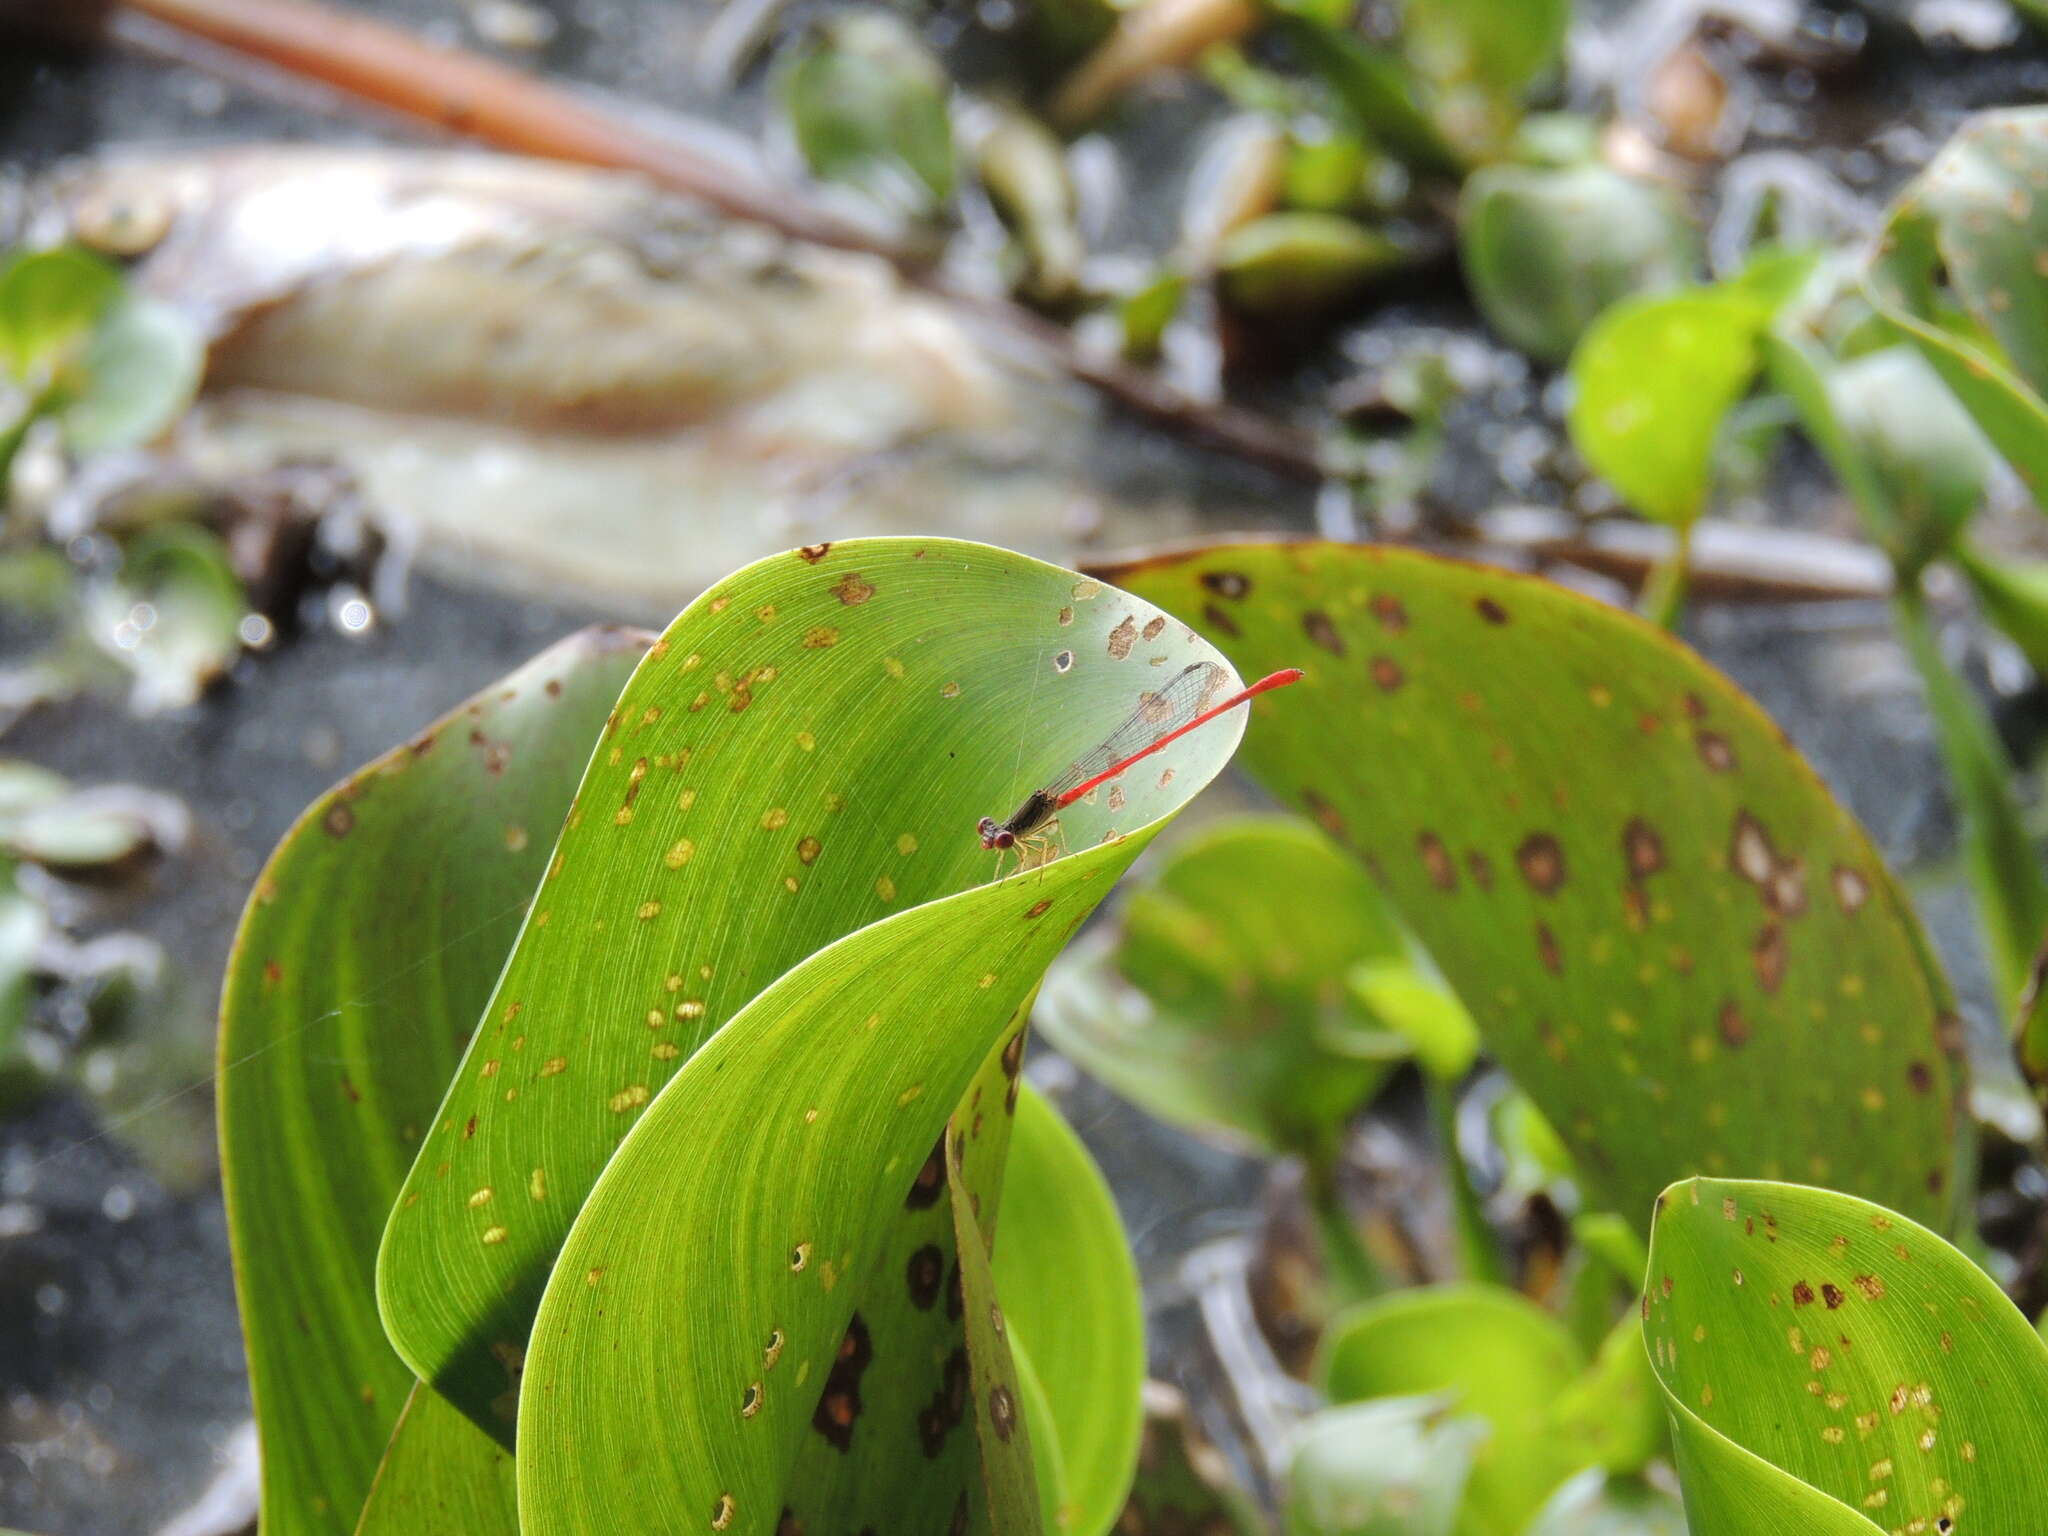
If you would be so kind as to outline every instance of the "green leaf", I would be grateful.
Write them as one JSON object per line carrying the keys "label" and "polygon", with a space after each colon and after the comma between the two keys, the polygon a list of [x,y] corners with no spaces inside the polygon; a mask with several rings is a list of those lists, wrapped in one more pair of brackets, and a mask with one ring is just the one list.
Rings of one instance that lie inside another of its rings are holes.
{"label": "green leaf", "polygon": [[1546,363],[1562,364],[1595,318],[1625,297],[1670,289],[1688,280],[1698,265],[1697,236],[1667,190],[1592,163],[1557,169],[1502,165],[1483,169],[1466,180],[1459,204],[1459,246],[1466,282],[1487,323],[1508,342]]}
{"label": "green leaf", "polygon": [[1407,0],[1402,9],[1402,49],[1417,71],[1432,83],[1438,99],[1434,116],[1448,138],[1474,159],[1492,158],[1513,138],[1529,88],[1558,67],[1571,17],[1570,0]]}
{"label": "green leaf", "polygon": [[1407,0],[1402,13],[1404,48],[1425,74],[1440,82],[1474,83],[1506,101],[1517,101],[1522,93],[1559,65],[1571,17],[1571,0]]}
{"label": "green leaf", "polygon": [[[230,959],[222,1010],[218,1099],[224,1189],[262,1450],[264,1525],[274,1532],[351,1532],[414,1377],[387,1344],[374,1301],[374,1258],[391,1202],[507,953],[596,734],[647,636],[591,630],[563,642],[323,796],[285,836],[255,886]],[[409,1530],[415,1500],[435,1496],[410,1479],[382,1496],[402,1499],[388,1529]],[[455,1415],[429,1395],[400,1440],[412,1446],[421,1415],[437,1424]],[[433,1431],[430,1446],[463,1437]]]}
{"label": "green leaf", "polygon": [[824,19],[804,40],[780,78],[780,95],[799,149],[816,177],[852,185],[889,212],[905,218],[923,219],[933,217],[952,196],[955,170],[947,75],[911,30],[887,12],[857,12]]}
{"label": "green leaf", "polygon": [[1317,18],[1312,0],[1275,0],[1276,29],[1307,68],[1324,82],[1343,113],[1363,133],[1421,171],[1445,177],[1460,177],[1466,168],[1463,153],[1451,143],[1433,117],[1426,86],[1402,58],[1371,45],[1342,25]]}
{"label": "green leaf", "polygon": [[1361,1403],[1326,1410],[1311,1417],[1298,1432],[1290,1469],[1286,1521],[1287,1536],[1447,1536],[1459,1529],[1458,1516],[1469,1471],[1485,1450],[1486,1425],[1475,1417],[1451,1416],[1452,1410],[1441,1398],[1408,1398]]}
{"label": "green leaf", "polygon": [[2038,676],[2048,677],[2048,563],[2018,560],[1961,543],[1951,552],[1969,584],[1983,615],[2018,646]]}
{"label": "green leaf", "polygon": [[118,577],[88,590],[82,607],[92,640],[133,674],[132,705],[143,713],[189,705],[240,655],[239,625],[248,603],[223,542],[211,532],[189,524],[166,524],[141,533],[125,547]]}
{"label": "green leaf", "polygon": [[997,215],[1013,235],[1023,264],[1018,287],[1036,303],[1064,304],[1075,297],[1087,249],[1079,228],[1076,197],[1061,141],[1036,118],[1018,110],[998,108],[995,122],[974,147],[978,176]]}
{"label": "green leaf", "polygon": [[[849,1321],[865,1294],[902,1294],[905,1256],[888,1249],[887,1225],[968,1083],[1061,943],[1157,826],[1234,748],[1242,713],[1181,740],[1107,791],[1061,813],[1072,856],[999,885],[972,829],[977,814],[1001,814],[1120,724],[1141,696],[1213,654],[1155,610],[1090,580],[980,545],[904,539],[849,542],[773,558],[718,584],[676,621],[620,697],[518,945],[392,1216],[378,1270],[386,1326],[415,1368],[501,1437],[540,1294],[554,1322],[533,1335],[522,1397],[522,1515],[544,1529],[595,1521],[619,1498],[696,1523],[731,1492],[749,1522],[774,1519]],[[651,1423],[664,1425],[660,1473],[618,1480]],[[633,1368],[592,1375],[572,1362],[611,1355],[616,1340]],[[740,1408],[755,1381],[764,1392],[751,1419]],[[522,1199],[540,1169],[547,1198]]]}
{"label": "green leaf", "polygon": [[55,369],[65,361],[64,354],[84,341],[119,295],[122,284],[117,270],[104,260],[80,249],[65,247],[18,255],[0,266],[0,364],[20,378],[39,365]]}
{"label": "green leaf", "polygon": [[1316,1380],[1336,1403],[1440,1393],[1458,1415],[1475,1417],[1490,1427],[1485,1444],[1477,1451],[1456,1529],[1468,1536],[1514,1536],[1556,1487],[1592,1460],[1587,1442],[1559,1435],[1552,1410],[1588,1365],[1577,1344],[1557,1319],[1517,1293],[1492,1285],[1449,1285],[1405,1291],[1365,1303],[1334,1319],[1318,1351]]}
{"label": "green leaf", "polygon": [[0,809],[0,856],[62,870],[83,870],[119,863],[151,847],[153,840],[152,824],[142,812],[144,807],[124,798],[123,793],[110,794],[87,791],[12,814]]}
{"label": "green leaf", "polygon": [[1356,863],[1293,818],[1239,819],[1205,831],[1175,848],[1156,876],[1127,899],[1116,945],[1085,947],[1050,979],[1038,1019],[1049,1040],[1082,1067],[1156,1117],[1209,1135],[1221,1133],[1260,1151],[1327,1157],[1346,1125],[1410,1048],[1361,1007],[1346,984],[1355,964],[1375,958],[1410,975],[1405,941],[1374,885]]}
{"label": "green leaf", "polygon": [[1163,267],[1120,301],[1117,312],[1122,332],[1122,350],[1136,360],[1157,357],[1167,328],[1178,314],[1188,287],[1188,280],[1184,272]]}
{"label": "green leaf", "polygon": [[93,333],[81,363],[85,381],[61,414],[66,437],[76,452],[89,453],[147,442],[168,427],[189,405],[199,387],[205,364],[205,343],[194,322],[162,302],[131,294],[113,305]]}
{"label": "green leaf", "polygon": [[1985,113],[1971,119],[1900,195],[1864,271],[1864,287],[1872,303],[1909,336],[2042,503],[2048,499],[2048,332],[2048,279],[2036,259],[2048,239],[2048,202],[2041,197],[2039,166],[2048,161],[2048,109],[2026,108]]}
{"label": "green leaf", "polygon": [[[1672,1414],[1689,1514],[1695,1530],[2027,1530],[2039,1521],[2041,1465],[2048,1461],[2048,1346],[1991,1279],[1948,1243],[1901,1215],[1845,1195],[1792,1185],[1695,1179],[1672,1187],[1663,1197],[1654,1230],[1642,1329]],[[1833,1501],[1836,1511],[1801,1527],[1754,1517],[1802,1483],[1811,1509]]]}
{"label": "green leaf", "polygon": [[1944,662],[1918,584],[1894,591],[1893,613],[1899,637],[1921,678],[1954,795],[1962,810],[1964,847],[1979,907],[1982,931],[2001,1013],[2010,1014],[2021,992],[2033,950],[2048,927],[2048,880],[2013,789],[2014,768],[2002,740],[1969,686]]}
{"label": "green leaf", "polygon": [[1637,1319],[1631,1312],[1609,1329],[1588,1369],[1561,1392],[1548,1411],[1549,1432],[1575,1449],[1582,1463],[1591,1463],[1616,1474],[1636,1474],[1668,1451],[1667,1427],[1655,1379],[1642,1345]]}
{"label": "green leaf", "polygon": [[1033,1445],[1057,1455],[1061,1498],[1045,1510],[1044,1526],[1065,1536],[1104,1536],[1114,1527],[1131,1483],[1143,1428],[1144,1322],[1136,1269],[1109,1187],[1082,1144],[1053,1108],[1027,1086],[1019,1101],[1002,1193],[1002,1235],[993,1260],[994,1285],[1009,1326],[1012,1348],[1027,1360],[1043,1395],[1045,1416],[1033,1418]]}
{"label": "green leaf", "polygon": [[[1410,1047],[1425,1073],[1442,1083],[1453,1084],[1470,1070],[1479,1052],[1479,1036],[1468,1012],[1435,974],[1410,956],[1394,961],[1372,961],[1353,967],[1345,981],[1350,994],[1369,1015]],[[1381,1049],[1375,1040],[1365,1048],[1374,1051]]]}
{"label": "green leaf", "polygon": [[1980,504],[1997,460],[1990,445],[1937,373],[1913,347],[1900,342],[1851,353],[1845,333],[1867,309],[1839,290],[1839,276],[1831,269],[1812,281],[1806,292],[1781,309],[1765,334],[1764,348],[1773,384],[1794,402],[1804,428],[1858,506],[1867,533],[1885,550],[1904,579],[1915,577],[1928,561],[1950,551],[1961,529]]}
{"label": "green leaf", "polygon": [[1705,509],[1712,484],[1713,452],[1724,415],[1748,392],[1760,364],[1757,335],[1768,316],[1768,308],[1740,290],[1708,289],[1626,299],[1602,315],[1579,341],[1569,368],[1575,394],[1567,421],[1574,445],[1639,514],[1683,528],[1695,521]]}
{"label": "green leaf", "polygon": [[1247,670],[1298,661],[1309,675],[1248,739],[1244,765],[1276,795],[1303,808],[1382,879],[1395,907],[1472,1013],[1488,1046],[1566,1141],[1592,1204],[1646,1227],[1654,1196],[1673,1175],[1744,1170],[1826,1180],[1940,1224],[1967,1196],[1956,1175],[1968,1167],[1961,1024],[1916,919],[1867,837],[1754,703],[1689,649],[1634,617],[1541,581],[1388,547],[1238,544],[1111,567],[1116,581],[1191,617]]}
{"label": "green leaf", "polygon": [[512,1455],[429,1388],[416,1382],[401,1412],[390,1445],[377,1471],[354,1536],[517,1536],[516,1482]]}
{"label": "green leaf", "polygon": [[1408,264],[1408,254],[1390,237],[1334,213],[1285,212],[1265,215],[1229,232],[1217,246],[1215,257],[1218,289],[1231,308],[1253,315],[1298,315],[1332,308],[1356,297],[1376,280]]}

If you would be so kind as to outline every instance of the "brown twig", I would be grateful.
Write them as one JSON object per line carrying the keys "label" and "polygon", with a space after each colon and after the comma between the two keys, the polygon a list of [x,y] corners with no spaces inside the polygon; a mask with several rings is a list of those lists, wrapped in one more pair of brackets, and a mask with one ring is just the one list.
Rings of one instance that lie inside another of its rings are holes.
{"label": "brown twig", "polygon": [[122,19],[141,18],[328,87],[342,95],[508,151],[644,175],[655,184],[799,240],[888,259],[910,282],[973,311],[1020,337],[1068,373],[1143,418],[1293,478],[1315,480],[1322,476],[1313,436],[1250,410],[1193,399],[1150,371],[1084,353],[1069,332],[1012,303],[964,293],[945,283],[920,255],[824,208],[797,190],[718,162],[676,139],[635,124],[523,73],[459,50],[436,46],[388,24],[300,0],[121,0],[111,8],[107,26],[115,39],[146,47],[150,41]]}

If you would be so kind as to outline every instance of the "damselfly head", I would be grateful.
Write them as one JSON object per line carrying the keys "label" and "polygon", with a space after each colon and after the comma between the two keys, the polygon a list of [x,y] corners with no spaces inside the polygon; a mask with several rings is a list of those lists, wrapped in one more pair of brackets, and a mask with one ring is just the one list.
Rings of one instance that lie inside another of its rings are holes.
{"label": "damselfly head", "polygon": [[983,817],[976,827],[984,850],[1007,850],[1015,844],[1015,834],[1000,825],[991,817]]}

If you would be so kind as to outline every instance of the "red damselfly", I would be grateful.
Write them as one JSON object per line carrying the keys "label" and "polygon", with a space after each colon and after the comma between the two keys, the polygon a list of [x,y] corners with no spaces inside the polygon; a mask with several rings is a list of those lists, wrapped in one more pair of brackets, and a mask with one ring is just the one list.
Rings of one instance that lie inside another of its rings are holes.
{"label": "red damselfly", "polygon": [[1212,662],[1193,662],[1157,692],[1142,694],[1130,716],[1093,749],[1076,760],[1054,780],[1032,792],[1006,821],[983,817],[976,827],[984,848],[998,853],[998,871],[1003,853],[1016,849],[1022,864],[1028,852],[1037,854],[1042,862],[1050,853],[1060,811],[1183,735],[1260,694],[1299,681],[1305,674],[1295,667],[1277,671],[1219,701],[1215,696],[1231,679],[1225,668]]}

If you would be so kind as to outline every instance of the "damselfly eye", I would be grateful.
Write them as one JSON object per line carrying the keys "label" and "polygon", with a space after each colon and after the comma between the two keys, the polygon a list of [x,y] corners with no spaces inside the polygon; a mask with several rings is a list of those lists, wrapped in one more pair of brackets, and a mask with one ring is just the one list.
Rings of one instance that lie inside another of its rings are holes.
{"label": "damselfly eye", "polygon": [[1015,835],[1006,829],[997,833],[994,842],[994,846],[999,849],[1009,849],[1015,844]]}

